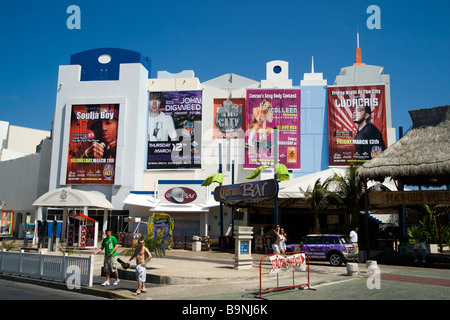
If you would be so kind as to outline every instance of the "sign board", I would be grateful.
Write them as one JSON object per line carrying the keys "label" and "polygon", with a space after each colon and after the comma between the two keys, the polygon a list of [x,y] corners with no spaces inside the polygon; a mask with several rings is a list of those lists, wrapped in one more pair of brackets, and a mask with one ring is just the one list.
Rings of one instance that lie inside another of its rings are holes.
{"label": "sign board", "polygon": [[375,205],[391,206],[398,205],[409,205],[432,204],[450,204],[450,190],[426,190],[424,191],[401,191],[379,192],[369,192],[369,198],[370,204]]}
{"label": "sign board", "polygon": [[329,166],[347,166],[351,161],[356,160],[368,161],[375,157],[386,148],[387,136],[385,96],[385,85],[365,85],[363,86],[346,86],[342,87],[328,86],[328,92]]}
{"label": "sign board", "polygon": [[240,254],[249,254],[249,242],[247,241],[241,241],[240,244]]}
{"label": "sign board", "polygon": [[214,128],[213,137],[215,139],[231,139],[244,138],[245,135],[244,130],[244,126],[243,115],[245,107],[245,98],[231,98],[229,99],[214,99],[214,117],[213,130]]}
{"label": "sign board", "polygon": [[304,253],[298,253],[290,255],[271,255],[270,260],[272,268],[268,273],[290,272],[295,271],[306,271],[306,258]]}
{"label": "sign board", "polygon": [[114,184],[115,171],[116,167],[117,142],[119,129],[119,104],[93,104],[89,105],[73,105],[71,114],[68,159],[67,165],[66,184],[94,185],[101,184]]}
{"label": "sign board", "polygon": [[246,96],[245,120],[246,128],[246,135],[245,139],[246,147],[244,168],[256,168],[262,165],[274,165],[275,144],[274,129],[277,128],[278,136],[278,162],[284,165],[289,169],[301,169],[300,156],[300,145],[301,141],[300,137],[301,93],[300,89],[248,89]]}
{"label": "sign board", "polygon": [[201,168],[201,148],[202,106],[202,90],[194,90],[190,91],[176,91],[154,92],[149,93],[148,142],[148,150],[147,169],[166,169]]}
{"label": "sign board", "polygon": [[270,180],[256,181],[230,185],[220,186],[216,187],[214,191],[214,199],[219,202],[233,201],[254,200],[268,199],[276,197],[278,192],[278,184],[276,180],[272,179]]}

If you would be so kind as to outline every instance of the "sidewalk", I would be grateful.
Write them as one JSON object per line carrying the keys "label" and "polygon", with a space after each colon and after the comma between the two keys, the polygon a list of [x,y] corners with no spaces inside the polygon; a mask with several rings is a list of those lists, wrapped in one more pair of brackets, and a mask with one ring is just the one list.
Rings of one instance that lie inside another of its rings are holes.
{"label": "sidewalk", "polygon": [[[131,295],[137,288],[135,277],[135,263],[127,270],[119,267],[120,284],[116,286],[111,285],[104,287],[100,285],[106,279],[100,272],[104,256],[95,256],[96,272],[93,289],[105,291],[115,294],[117,298],[128,298],[144,300],[187,299],[197,297],[240,291],[245,292],[254,292],[255,295],[259,294],[260,282],[260,262],[264,255],[260,254],[252,254],[253,262],[253,268],[246,270],[234,270],[234,253],[211,251],[196,252],[185,250],[169,250],[164,258],[152,258],[147,267],[147,293],[136,296]],[[345,266],[337,267],[330,267],[328,263],[318,263],[310,267],[310,274],[311,286],[323,283],[344,280],[349,278]],[[272,275],[271,278],[263,277],[264,288],[276,285],[276,275]],[[292,272],[279,274],[280,281],[290,282],[292,278]],[[307,283],[306,272],[297,273],[300,282],[295,283]],[[263,272],[267,272],[270,268],[268,261],[263,260]],[[115,280],[111,277],[111,284]],[[125,260],[123,256],[118,256]]]}

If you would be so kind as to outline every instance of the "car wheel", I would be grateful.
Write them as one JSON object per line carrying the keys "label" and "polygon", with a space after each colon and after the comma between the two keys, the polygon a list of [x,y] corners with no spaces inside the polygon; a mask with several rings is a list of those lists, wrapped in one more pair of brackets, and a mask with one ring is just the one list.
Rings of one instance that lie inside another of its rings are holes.
{"label": "car wheel", "polygon": [[338,253],[332,253],[329,257],[329,261],[332,266],[340,266],[343,262],[343,257]]}

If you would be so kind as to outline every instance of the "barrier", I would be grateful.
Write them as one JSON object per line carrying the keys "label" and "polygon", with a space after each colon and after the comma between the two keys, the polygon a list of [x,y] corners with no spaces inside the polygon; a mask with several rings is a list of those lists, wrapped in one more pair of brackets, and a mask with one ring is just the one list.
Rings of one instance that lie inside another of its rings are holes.
{"label": "barrier", "polygon": [[[282,254],[269,254],[261,258],[259,267],[260,273],[260,282],[259,295],[254,298],[267,299],[262,297],[262,294],[277,291],[299,287],[306,287],[310,290],[316,290],[310,286],[310,276],[309,255],[304,251],[297,251],[295,252],[290,252]],[[268,280],[276,274],[276,286],[265,290],[263,290],[263,276],[267,275],[266,279]],[[306,282],[296,284],[296,279],[295,275],[299,272],[306,273]],[[292,283],[290,283],[290,279],[286,279],[289,277],[284,277],[280,280],[280,274],[286,273],[291,271],[292,275]],[[263,267],[265,271],[271,269],[267,272],[263,272]]]}
{"label": "barrier", "polygon": [[67,254],[59,255],[51,255],[40,253],[25,253],[22,249],[20,252],[14,251],[0,251],[0,273],[37,278],[41,279],[66,282],[73,274],[73,269],[80,273],[76,276],[79,277],[80,285],[85,285],[89,287],[93,286],[94,262],[94,256],[84,257],[72,257]]}

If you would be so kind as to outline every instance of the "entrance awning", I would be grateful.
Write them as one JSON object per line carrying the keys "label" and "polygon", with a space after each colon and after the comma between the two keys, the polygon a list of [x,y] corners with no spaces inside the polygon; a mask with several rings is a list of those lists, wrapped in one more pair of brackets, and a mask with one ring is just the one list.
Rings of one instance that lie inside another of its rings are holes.
{"label": "entrance awning", "polygon": [[113,205],[108,201],[104,195],[98,192],[94,191],[84,191],[75,189],[67,188],[61,188],[53,190],[46,193],[37,199],[33,204],[33,206],[44,207],[69,208],[83,208],[85,207],[92,208],[113,209]]}
{"label": "entrance awning", "polygon": [[160,200],[156,200],[153,195],[146,194],[142,194],[130,193],[127,197],[123,202],[125,204],[140,206],[153,208],[157,206],[160,202]]}

